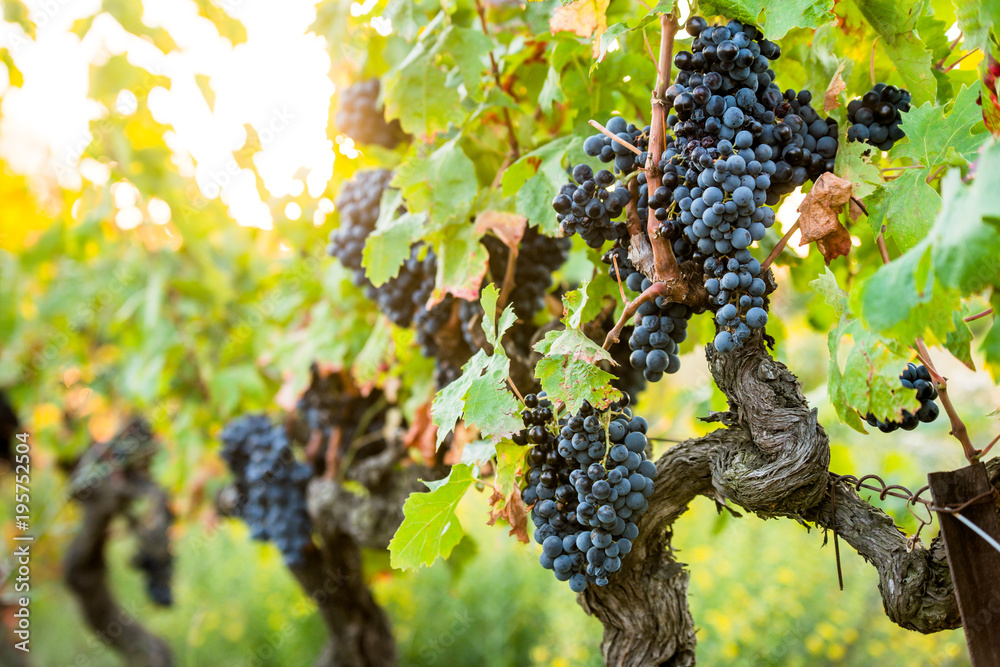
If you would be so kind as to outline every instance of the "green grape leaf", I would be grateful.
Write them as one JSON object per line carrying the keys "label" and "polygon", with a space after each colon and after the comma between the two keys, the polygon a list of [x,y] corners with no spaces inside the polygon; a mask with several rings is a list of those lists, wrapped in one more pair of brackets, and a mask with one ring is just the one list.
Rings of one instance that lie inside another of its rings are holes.
{"label": "green grape leaf", "polygon": [[866,201],[870,226],[876,236],[884,223],[888,236],[892,237],[900,248],[905,251],[913,247],[925,237],[933,224],[935,213],[940,209],[941,197],[925,180],[930,174],[930,170],[917,170],[912,169],[903,171],[901,175],[878,189]]}
{"label": "green grape leaf", "polygon": [[463,82],[470,93],[478,89],[488,69],[488,57],[493,45],[491,39],[481,31],[450,25],[440,34],[439,42],[454,61],[462,77]]}
{"label": "green grape leaf", "polygon": [[[458,90],[448,86],[448,75],[435,64],[433,56],[425,51],[423,45],[418,43],[407,58],[383,78],[385,120],[398,119],[404,130],[416,136],[429,137],[448,128],[450,123],[459,124],[463,118]],[[467,178],[468,172],[455,172]]]}
{"label": "green grape leaf", "polygon": [[537,363],[535,374],[541,384],[542,388],[552,400],[562,402],[572,411],[577,411],[585,400],[600,409],[604,409],[612,402],[620,398],[621,393],[610,385],[615,376],[601,369],[593,363],[563,355],[545,357]]}
{"label": "green grape leaf", "polygon": [[496,444],[489,440],[477,440],[467,444],[462,451],[461,463],[472,466],[478,466],[483,465],[492,459],[497,454]]}
{"label": "green grape leaf", "polygon": [[847,309],[848,294],[839,285],[835,276],[828,266],[824,266],[824,274],[809,283],[809,286],[815,291],[822,296],[828,305],[834,308],[838,318],[844,315]]}
{"label": "green grape leaf", "polygon": [[558,71],[554,67],[549,67],[545,81],[539,95],[538,101],[540,110],[546,114],[551,114],[554,103],[565,101],[566,97],[560,85],[561,79]]}
{"label": "green grape leaf", "polygon": [[571,136],[552,141],[523,156],[506,169],[502,178],[502,189],[505,197],[516,196],[516,211],[538,226],[548,235],[558,234],[558,223],[550,204],[562,185],[567,182],[567,176],[561,162],[567,151],[581,140]]}
{"label": "green grape leaf", "polygon": [[906,253],[860,283],[853,295],[852,306],[861,316],[868,328],[907,343],[918,336],[925,337],[934,342],[943,341],[953,326],[950,313],[960,306],[960,297],[957,291],[941,284],[928,272],[929,258],[927,254]]}
{"label": "green grape leaf", "polygon": [[698,5],[702,14],[709,15],[721,15],[760,26],[767,39],[780,39],[790,30],[797,27],[806,28],[817,28],[834,20],[833,10],[834,0],[705,0]]}
{"label": "green grape leaf", "polygon": [[987,54],[991,51],[990,34],[1000,14],[1000,0],[953,0],[958,24],[964,35],[963,47],[969,49],[978,49]]}
{"label": "green grape leaf", "polygon": [[984,363],[994,380],[994,382],[1000,382],[1000,317],[994,316],[992,325],[981,343],[981,350],[984,355]]}
{"label": "green grape leaf", "polygon": [[[491,355],[480,349],[465,365],[461,376],[438,392],[432,407],[432,419],[438,427],[437,442],[438,448],[460,418],[464,417],[466,423],[473,425],[495,442],[520,430],[523,426],[519,417],[520,405],[507,388],[510,362],[499,343],[501,337],[515,319],[510,305],[500,317],[499,328],[493,336],[495,354]],[[498,295],[495,286],[489,285],[484,291],[482,302],[485,313],[495,312]],[[494,326],[492,316],[484,315],[484,330],[489,337]]]}
{"label": "green grape leaf", "polygon": [[874,149],[870,146],[861,142],[848,142],[846,135],[848,124],[844,124],[840,136],[839,148],[836,156],[835,175],[852,182],[854,196],[864,199],[870,196],[883,181],[878,167],[872,163],[871,154]]}
{"label": "green grape leaf", "polygon": [[478,189],[475,164],[462,150],[457,139],[451,139],[425,158],[415,158],[406,161],[398,167],[391,183],[392,187],[400,189],[411,212],[427,212],[429,231],[436,231],[457,223],[467,224]]}
{"label": "green grape leaf", "polygon": [[494,489],[500,496],[498,502],[494,507],[494,512],[498,512],[506,505],[507,501],[517,484],[516,479],[518,469],[522,467],[526,456],[531,448],[515,444],[507,438],[496,445],[496,462],[497,460]]}
{"label": "green grape leaf", "polygon": [[465,534],[455,512],[458,504],[475,481],[470,466],[461,464],[453,466],[447,478],[436,482],[425,483],[431,491],[411,494],[405,502],[403,508],[404,518],[389,545],[391,567],[397,569],[415,569],[433,564],[439,557],[447,558]]}
{"label": "green grape leaf", "polygon": [[952,354],[971,370],[976,370],[974,361],[971,354],[972,333],[964,318],[970,314],[967,305],[952,314],[955,329],[947,334],[945,346]]}
{"label": "green grape leaf", "polygon": [[515,323],[517,318],[513,309],[513,304],[508,304],[501,314],[498,324],[495,320],[496,307],[499,297],[499,291],[492,282],[482,290],[481,303],[484,313],[482,326],[488,342],[495,348],[495,354],[505,355],[504,349],[499,344],[502,337],[511,326]]}
{"label": "green grape leaf", "polygon": [[[847,408],[852,408],[862,415],[872,412],[877,419],[899,421],[905,408],[913,412],[920,408],[914,392],[904,390],[897,379],[909,360],[906,348],[880,336],[866,331],[859,320],[849,320],[845,317],[838,328],[830,333],[831,367],[830,372],[831,382],[839,374],[839,387],[830,389],[830,395],[839,397]],[[840,370],[838,360],[840,339],[848,334],[854,342],[848,353],[844,369]],[[852,420],[844,420],[850,425]]]}
{"label": "green grape leaf", "polygon": [[976,103],[980,90],[976,85],[960,90],[949,110],[929,101],[902,114],[900,127],[906,133],[907,141],[897,144],[890,152],[890,159],[908,158],[922,164],[929,169],[941,165],[965,166],[975,157],[976,152],[989,136],[986,132],[982,117],[982,108]]}
{"label": "green grape leaf", "polygon": [[[883,331],[909,321],[913,328],[920,327],[918,320],[929,317],[928,326],[937,329],[944,314],[954,311],[957,297],[972,295],[1000,282],[1000,198],[995,196],[1000,189],[1000,144],[992,142],[980,155],[976,178],[971,185],[963,185],[959,170],[952,170],[943,178],[941,208],[932,227],[925,238],[897,259],[882,267],[860,285],[860,308],[866,322],[875,330]],[[933,307],[917,308],[932,303]]]}
{"label": "green grape leaf", "polygon": [[902,82],[902,87],[906,88],[912,93],[915,100],[922,101],[934,100],[936,95],[936,80],[931,73],[931,53],[914,32],[920,12],[919,7],[913,3],[900,3],[893,0],[853,0],[853,4],[882,39],[882,45],[893,64]]}
{"label": "green grape leaf", "polygon": [[612,361],[610,354],[586,335],[580,328],[587,301],[585,282],[579,289],[566,293],[563,298],[565,313],[562,321],[566,329],[549,331],[544,338],[535,345],[535,350],[545,355],[536,366],[535,374],[551,400],[564,403],[572,411],[576,411],[585,399],[601,410],[619,397],[620,393],[608,384],[614,376],[596,366],[598,361]]}
{"label": "green grape leaf", "polygon": [[842,317],[840,325],[828,333],[828,348],[830,357],[828,375],[828,395],[841,421],[860,433],[867,433],[861,418],[856,410],[850,407],[844,387],[844,378],[838,363],[839,347],[843,332],[849,324],[848,318]]}
{"label": "green grape leaf", "polygon": [[365,269],[368,278],[376,288],[396,277],[402,264],[410,257],[412,244],[419,240],[427,218],[424,213],[415,214],[406,212],[373,231],[368,237],[363,250],[362,265]]}
{"label": "green grape leaf", "polygon": [[480,242],[480,234],[471,223],[466,222],[452,225],[431,237],[437,256],[437,272],[434,299],[442,299],[447,292],[461,299],[474,300],[478,297],[481,284],[488,268],[488,254],[485,248]]}

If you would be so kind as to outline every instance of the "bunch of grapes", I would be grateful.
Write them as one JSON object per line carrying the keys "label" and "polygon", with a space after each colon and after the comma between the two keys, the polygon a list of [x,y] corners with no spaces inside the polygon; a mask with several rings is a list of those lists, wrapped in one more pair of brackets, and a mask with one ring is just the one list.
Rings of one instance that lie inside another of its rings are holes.
{"label": "bunch of grapes", "polygon": [[356,286],[363,287],[369,284],[362,266],[363,252],[367,238],[375,228],[380,212],[380,201],[384,190],[388,187],[393,175],[391,171],[384,169],[360,170],[341,187],[335,200],[335,206],[339,213],[340,226],[330,233],[327,254],[336,258],[347,268],[352,271],[352,280]]}
{"label": "bunch of grapes", "polygon": [[905,136],[899,125],[901,121],[901,113],[909,111],[912,97],[907,90],[883,83],[878,83],[861,97],[851,100],[847,107],[848,119],[851,124],[848,130],[847,137],[849,141],[866,142],[884,151],[890,150],[894,144]]}
{"label": "bunch of grapes", "polygon": [[655,217],[661,221],[660,234],[671,240],[677,259],[703,262],[706,282],[720,328],[717,348],[724,353],[744,344],[752,331],[766,324],[760,267],[747,250],[776,222],[772,206],[786,193],[833,167],[837,146],[837,124],[831,119],[822,120],[811,106],[810,92],[780,91],[769,63],[780,56],[779,46],[763,38],[757,28],[734,21],[710,27],[700,16],[691,18],[686,28],[694,37],[690,51],[681,51],[673,59],[680,73],[665,95],[673,111],[667,120],[675,135],[665,150],[660,164],[664,184],[656,199],[670,202],[670,206],[653,210]]}
{"label": "bunch of grapes", "polygon": [[590,247],[599,248],[608,240],[614,241],[627,238],[627,231],[624,222],[616,221],[623,213],[630,199],[628,191],[609,170],[601,170],[596,173],[585,163],[573,167],[571,182],[563,186],[552,203],[563,234],[568,237],[578,233]]}
{"label": "bunch of grapes", "polygon": [[132,560],[131,565],[143,573],[147,595],[154,604],[165,607],[173,605],[173,601],[171,585],[171,579],[173,571],[173,561],[168,551],[158,555],[147,549],[142,549]]}
{"label": "bunch of grapes", "polygon": [[339,100],[340,105],[336,114],[335,122],[338,129],[358,143],[367,144],[377,144],[389,148],[393,148],[407,137],[397,120],[387,123],[384,117],[384,110],[378,103],[381,82],[376,77],[349,86],[341,94]]}
{"label": "bunch of grapes", "polygon": [[913,430],[922,422],[927,423],[935,421],[939,414],[939,409],[935,401],[938,397],[938,393],[927,368],[923,365],[917,365],[911,362],[899,377],[903,388],[915,390],[917,398],[921,404],[920,409],[915,413],[904,410],[901,422],[884,422],[876,419],[873,414],[868,413],[865,418],[869,425],[877,428],[884,433],[889,433],[901,428],[908,431]]}
{"label": "bunch of grapes", "polygon": [[532,520],[536,528],[534,537],[544,550],[539,560],[544,568],[553,570],[557,579],[568,582],[573,592],[582,592],[590,584],[604,586],[621,567],[623,559],[630,551],[639,531],[635,521],[647,508],[657,467],[645,458],[647,423],[640,417],[633,417],[628,407],[628,394],[604,411],[598,411],[585,402],[578,413],[558,419],[558,435],[551,429],[554,418],[551,402],[542,395],[525,395],[525,409],[522,416],[527,429],[515,437],[517,443],[534,445],[528,454],[529,470],[523,498],[526,504],[532,505]]}
{"label": "bunch of grapes", "polygon": [[[687,338],[688,321],[694,312],[687,306],[679,303],[671,303],[658,296],[654,301],[648,301],[641,304],[636,312],[634,330],[629,339],[629,346],[632,351],[628,361],[632,367],[643,372],[644,378],[649,382],[658,382],[664,373],[673,374],[680,370],[679,344]],[[640,272],[631,275],[632,283],[639,282],[633,278],[637,275],[641,280],[638,291],[643,291],[652,284]]]}
{"label": "bunch of grapes", "polygon": [[296,567],[304,564],[304,551],[312,542],[312,524],[306,508],[306,485],[313,473],[309,466],[296,460],[284,428],[281,424],[272,424],[267,415],[247,415],[229,422],[220,435],[224,444],[222,456],[235,477],[237,490],[242,501],[237,511],[250,528],[252,539],[273,541],[289,566]]}

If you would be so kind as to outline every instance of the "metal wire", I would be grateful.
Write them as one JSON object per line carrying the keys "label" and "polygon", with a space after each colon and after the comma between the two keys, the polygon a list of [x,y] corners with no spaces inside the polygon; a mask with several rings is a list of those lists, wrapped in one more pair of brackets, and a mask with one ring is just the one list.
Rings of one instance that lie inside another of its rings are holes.
{"label": "metal wire", "polygon": [[[859,478],[852,475],[840,475],[830,472],[834,490],[834,500],[836,484],[843,482],[853,487],[859,492],[863,489],[873,491],[879,494],[879,499],[884,500],[889,496],[906,501],[907,509],[919,524],[917,531],[907,539],[907,550],[911,552],[925,525],[933,523],[933,513],[945,513],[958,515],[964,509],[972,505],[997,496],[996,490],[992,489],[963,503],[953,507],[938,507],[930,500],[920,497],[930,489],[929,485],[925,485],[915,492],[910,491],[907,487],[900,485],[889,485],[880,476],[873,474],[865,475]],[[925,506],[928,512],[926,518],[920,515],[914,510],[918,504]],[[866,482],[873,481],[877,486]]]}

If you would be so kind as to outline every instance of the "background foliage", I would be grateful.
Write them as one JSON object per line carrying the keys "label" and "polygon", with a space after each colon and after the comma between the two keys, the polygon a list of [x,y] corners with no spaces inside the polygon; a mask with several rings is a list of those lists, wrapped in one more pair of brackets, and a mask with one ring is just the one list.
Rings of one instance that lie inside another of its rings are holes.
{"label": "background foliage", "polygon": [[[613,110],[647,119],[654,73],[643,39],[655,40],[649,8],[641,2],[584,2],[559,32],[549,29],[558,2],[491,3],[488,34],[471,2],[293,2],[280,22],[260,3],[180,3],[105,3],[4,4],[4,88],[0,123],[0,379],[33,433],[35,524],[45,534],[36,556],[36,665],[68,665],[80,654],[101,665],[117,663],[81,629],[58,582],[58,560],[75,527],[60,471],[96,439],[107,438],[127,412],[146,414],[165,447],[154,471],[175,497],[179,566],[175,608],[150,608],[121,543],[113,555],[123,596],[187,665],[261,656],[265,664],[305,664],[320,650],[323,630],[270,547],[251,544],[242,528],[214,517],[210,500],[226,479],[214,439],[225,420],[248,410],[276,410],[276,400],[302,389],[313,358],[408,383],[415,405],[429,396],[429,363],[410,350],[409,333],[390,330],[336,262],[324,260],[325,237],[338,223],[332,201],[340,184],[361,167],[388,165],[414,219],[370,244],[369,257],[406,257],[399,249],[421,237],[440,256],[437,290],[461,294],[478,287],[483,260],[470,219],[487,211],[517,212],[550,233],[557,228],[548,203],[565,176],[562,159],[582,157],[578,136]],[[887,388],[861,386],[857,354],[878,347],[886,379],[898,373],[901,346],[922,334],[935,349],[972,432],[987,441],[1000,395],[988,377],[1000,370],[1000,330],[986,319],[967,326],[951,315],[987,308],[1000,266],[1000,238],[985,220],[996,219],[997,146],[983,156],[973,185],[960,182],[987,137],[978,105],[981,52],[948,71],[931,68],[969,48],[989,49],[991,3],[879,2],[703,3],[701,9],[751,21],[763,10],[765,33],[783,39],[780,85],[823,92],[840,67],[849,100],[880,79],[902,84],[915,94],[906,126],[910,139],[873,163],[844,143],[837,171],[856,181],[870,214],[851,227],[855,248],[826,271],[818,251],[794,248],[781,254],[771,333],[778,339],[777,356],[798,373],[834,444],[832,470],[848,473],[880,472],[893,481],[919,487],[926,472],[962,463],[943,420],[919,433],[863,436],[838,423],[861,427],[847,407],[896,409]],[[854,554],[845,555],[846,592],[837,592],[834,561],[821,536],[786,523],[725,519],[701,504],[676,526],[682,559],[692,567],[692,601],[704,664],[865,664],[890,657],[893,664],[964,664],[961,633],[921,637],[896,628],[882,615],[873,572]],[[371,554],[367,566],[378,599],[389,607],[405,664],[438,664],[444,654],[456,664],[597,664],[599,627],[537,563],[537,550],[485,528],[484,500],[473,492],[458,509],[465,536],[448,562],[408,574],[390,570],[387,554]],[[648,389],[642,401],[656,437],[680,439],[706,430],[696,419],[724,402],[711,384],[700,349],[715,333],[693,325],[680,375]],[[355,146],[333,123],[338,90],[369,76],[381,76],[386,110],[416,139],[396,150]],[[573,284],[605,273],[597,256],[576,241],[561,278]],[[590,309],[618,290],[605,277],[589,282]],[[881,269],[874,236],[884,223],[893,263]],[[779,225],[790,228],[797,204],[793,194],[779,210]],[[404,362],[388,370],[363,371],[391,352]],[[916,167],[887,182],[877,168],[890,164]],[[777,226],[760,245],[768,252],[782,231]],[[12,495],[6,474],[0,485],[4,509]],[[960,48],[949,45],[957,26],[965,34]],[[885,503],[905,526],[906,508]],[[840,333],[852,333],[838,359]]]}

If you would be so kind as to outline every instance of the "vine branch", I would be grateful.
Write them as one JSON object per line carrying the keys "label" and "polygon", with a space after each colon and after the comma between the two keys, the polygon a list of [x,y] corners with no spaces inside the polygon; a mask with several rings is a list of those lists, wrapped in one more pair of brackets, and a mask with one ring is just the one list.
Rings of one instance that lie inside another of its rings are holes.
{"label": "vine branch", "polygon": [[[520,154],[520,150],[515,130],[510,113],[509,109],[504,107],[502,111],[507,130],[510,149],[510,154],[516,160]],[[481,0],[475,0],[476,9],[484,34],[492,41],[492,34],[488,26],[485,9]],[[504,89],[501,78],[498,65],[491,46],[489,53],[492,75],[498,87],[502,90]]]}
{"label": "vine branch", "polygon": [[[657,70],[657,82],[652,101],[651,126],[647,162],[645,167],[648,190],[650,197],[662,184],[662,175],[659,170],[659,166],[665,142],[666,110],[664,95],[670,80],[674,37],[678,26],[674,13],[661,15],[661,40]],[[653,263],[651,281],[676,280],[680,274],[678,264],[670,243],[658,234],[659,222],[655,216],[654,207],[649,207],[646,229],[652,249]]]}
{"label": "vine branch", "polygon": [[667,290],[665,284],[660,282],[654,282],[651,286],[644,291],[632,301],[627,303],[620,318],[613,328],[607,335],[603,347],[606,351],[616,342],[618,342],[621,331],[642,304],[665,294]]}
{"label": "vine branch", "polygon": [[966,458],[970,464],[975,463],[981,454],[971,443],[966,426],[958,414],[948,394],[946,379],[937,372],[932,362],[927,348],[922,338],[918,337],[915,342],[921,358],[935,382],[941,403],[949,417],[951,425],[951,434],[961,443]]}

